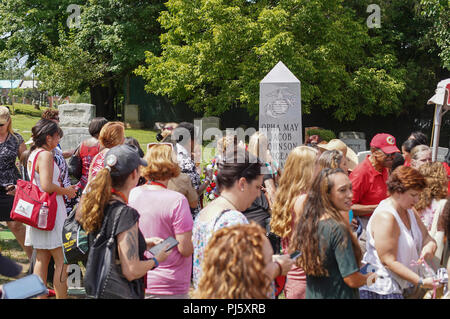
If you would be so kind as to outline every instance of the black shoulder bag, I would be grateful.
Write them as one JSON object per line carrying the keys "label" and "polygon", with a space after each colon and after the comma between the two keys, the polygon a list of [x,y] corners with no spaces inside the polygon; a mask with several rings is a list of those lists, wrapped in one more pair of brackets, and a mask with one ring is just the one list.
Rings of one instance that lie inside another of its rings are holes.
{"label": "black shoulder bag", "polygon": [[74,153],[70,158],[68,162],[68,168],[69,174],[78,180],[80,180],[82,176],[82,161],[79,152],[81,145],[81,143],[77,148]]}
{"label": "black shoulder bag", "polygon": [[[120,216],[126,206],[124,205],[114,214],[114,210],[111,210],[105,219],[99,234],[97,236],[90,247],[84,280],[84,283],[87,297],[95,299],[143,299],[144,295],[144,287],[140,280],[128,281],[123,274],[117,252],[117,242],[115,238],[115,234]],[[109,238],[105,232],[112,214],[114,217],[114,223]]]}

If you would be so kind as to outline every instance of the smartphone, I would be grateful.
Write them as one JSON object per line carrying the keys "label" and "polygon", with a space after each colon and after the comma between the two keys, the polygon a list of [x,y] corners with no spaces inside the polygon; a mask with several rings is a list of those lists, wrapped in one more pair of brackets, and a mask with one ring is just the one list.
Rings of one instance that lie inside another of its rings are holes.
{"label": "smartphone", "polygon": [[48,294],[48,290],[39,276],[33,274],[24,277],[20,279],[13,281],[3,285],[2,290],[2,299],[27,299],[36,297],[41,295]]}
{"label": "smartphone", "polygon": [[360,271],[362,274],[366,274],[370,272],[376,272],[376,266],[375,268],[372,264],[368,263],[364,265],[360,270]]}
{"label": "smartphone", "polygon": [[149,252],[154,256],[158,255],[161,250],[168,244],[170,244],[169,248],[166,251],[166,252],[170,250],[179,244],[179,243],[176,239],[172,237],[168,237],[168,238],[164,240],[164,241],[157,245],[156,245],[149,249]]}
{"label": "smartphone", "polygon": [[290,253],[290,258],[295,260],[300,256],[301,256],[302,253],[300,251],[297,251],[293,252],[291,255]]}

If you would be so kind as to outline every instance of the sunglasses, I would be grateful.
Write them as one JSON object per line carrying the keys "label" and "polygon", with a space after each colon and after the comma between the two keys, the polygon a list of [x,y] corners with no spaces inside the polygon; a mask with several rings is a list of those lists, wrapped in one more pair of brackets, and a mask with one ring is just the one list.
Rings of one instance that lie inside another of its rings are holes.
{"label": "sunglasses", "polygon": [[170,146],[172,151],[173,151],[173,144],[171,143],[166,143],[162,142],[164,143],[148,143],[147,146],[147,150],[148,150],[152,147],[156,145],[165,145]]}
{"label": "sunglasses", "polygon": [[385,154],[383,155],[387,158],[394,158],[395,154],[396,153],[387,154],[380,149],[377,149],[383,154]]}
{"label": "sunglasses", "polygon": [[0,124],[0,127],[2,127],[6,124]]}

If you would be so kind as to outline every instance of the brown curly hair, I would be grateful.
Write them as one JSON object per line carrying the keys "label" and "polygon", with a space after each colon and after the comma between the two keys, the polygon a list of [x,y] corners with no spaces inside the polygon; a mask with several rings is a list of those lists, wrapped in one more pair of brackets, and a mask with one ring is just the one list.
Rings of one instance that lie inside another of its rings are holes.
{"label": "brown curly hair", "polygon": [[265,263],[263,251],[263,244],[266,239],[264,228],[253,222],[251,224],[241,225],[237,225],[220,229],[214,233],[205,250],[205,256],[202,267],[202,275],[197,289],[194,293],[194,298],[203,299],[265,299],[269,296],[271,280],[265,272]]}
{"label": "brown curly hair", "polygon": [[41,115],[41,117],[42,119],[53,120],[58,118],[59,120],[59,111],[58,109],[50,108],[45,109]]}
{"label": "brown curly hair", "polygon": [[427,185],[423,190],[419,198],[419,202],[415,206],[416,210],[420,212],[431,205],[433,199],[443,199],[447,197],[448,187],[448,180],[446,171],[442,163],[438,162],[433,162],[431,163],[426,163],[420,166],[419,171],[424,177]]}
{"label": "brown curly hair", "polygon": [[422,191],[426,186],[426,182],[424,176],[417,170],[411,167],[405,166],[400,166],[394,170],[389,177],[387,182],[387,186],[389,194],[398,193],[404,193],[409,190],[412,189],[419,191]]}

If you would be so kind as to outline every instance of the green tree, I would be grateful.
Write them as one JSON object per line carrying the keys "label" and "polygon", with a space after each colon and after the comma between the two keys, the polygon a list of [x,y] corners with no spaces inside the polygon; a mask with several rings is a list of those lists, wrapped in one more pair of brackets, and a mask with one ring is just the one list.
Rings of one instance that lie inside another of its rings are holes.
{"label": "green tree", "polygon": [[147,52],[146,65],[138,68],[136,72],[147,80],[146,89],[150,92],[167,96],[177,101],[186,101],[194,110],[217,115],[232,107],[243,107],[256,117],[258,113],[259,82],[280,59],[302,81],[302,106],[306,113],[313,108],[331,109],[335,118],[354,120],[358,114],[387,114],[400,111],[401,105],[400,95],[405,91],[405,68],[401,66],[393,50],[382,46],[380,36],[370,36],[364,18],[356,16],[354,9],[348,6],[341,0],[290,0],[282,1],[210,0],[193,1],[169,0],[166,4],[168,10],[161,13],[159,20],[165,32],[161,37],[162,54]]}
{"label": "green tree", "polygon": [[422,10],[422,14],[427,18],[433,20],[433,25],[428,36],[435,41],[438,46],[440,50],[439,55],[442,60],[443,65],[446,69],[450,70],[450,0],[421,0]]}
{"label": "green tree", "polygon": [[0,49],[3,54],[19,53],[23,56],[28,55],[28,66],[41,65],[37,68],[47,90],[64,94],[71,94],[74,90],[82,94],[87,87],[90,91],[91,102],[97,106],[97,114],[111,118],[115,116],[115,100],[125,76],[145,60],[144,51],[158,52],[160,28],[156,20],[163,6],[162,1],[126,0],[90,0],[76,1],[80,8],[80,24],[70,30],[67,24],[73,13],[66,10],[74,0],[4,0],[0,6],[0,21],[0,33],[5,35],[0,41]]}

